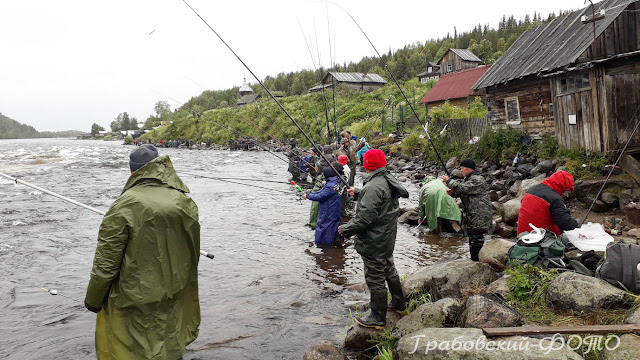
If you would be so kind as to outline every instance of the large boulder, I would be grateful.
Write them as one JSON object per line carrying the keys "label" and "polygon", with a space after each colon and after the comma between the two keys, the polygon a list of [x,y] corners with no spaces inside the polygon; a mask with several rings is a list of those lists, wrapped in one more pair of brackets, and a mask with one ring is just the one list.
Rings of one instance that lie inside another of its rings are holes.
{"label": "large boulder", "polygon": [[506,299],[510,292],[508,285],[508,280],[510,275],[506,274],[501,277],[487,286],[484,293],[491,293],[498,294]]}
{"label": "large boulder", "polygon": [[503,263],[506,263],[508,259],[507,255],[509,250],[516,243],[505,239],[496,238],[486,242],[480,251],[479,258],[481,261],[488,258],[493,258]]}
{"label": "large boulder", "polygon": [[486,264],[465,259],[439,262],[428,267],[424,268],[406,276],[403,282],[403,291],[406,297],[410,297],[422,293],[427,293],[431,295],[432,299],[437,300],[447,297],[462,298],[471,291],[485,286],[495,280],[496,275],[490,266]]}
{"label": "large boulder", "polygon": [[457,157],[452,157],[447,161],[446,166],[445,164],[447,170],[451,171],[452,169],[457,168],[459,164],[458,159]]}
{"label": "large boulder", "polygon": [[522,198],[530,188],[541,183],[542,181],[543,180],[533,178],[535,179],[531,179],[523,180],[521,184],[520,183],[520,188],[516,196],[518,198]]}
{"label": "large boulder", "polygon": [[618,208],[619,206],[619,197],[615,194],[611,192],[603,192],[601,195],[600,200],[601,200],[610,208]]}
{"label": "large boulder", "polygon": [[518,220],[519,213],[521,206],[521,201],[520,197],[515,199],[512,199],[504,203],[501,214],[504,222],[509,225],[514,225]]}
{"label": "large boulder", "polygon": [[590,193],[593,189],[597,189],[601,188],[604,183],[605,185],[604,190],[605,189],[616,188],[620,188],[629,189],[634,187],[634,181],[631,179],[623,177],[615,177],[613,176],[608,179],[610,180],[605,183],[605,179],[585,180],[579,180],[575,182],[574,186],[574,190],[573,194],[578,198],[581,199]]}
{"label": "large boulder", "polygon": [[450,298],[445,298],[434,302],[426,303],[421,305],[409,314],[398,321],[391,331],[391,337],[398,339],[406,335],[424,328],[436,328],[443,327],[447,324],[453,324],[455,319],[462,309],[461,301]]}
{"label": "large boulder", "polygon": [[640,338],[631,334],[625,334],[619,337],[620,341],[618,346],[617,340],[611,340],[607,343],[608,347],[605,347],[603,354],[605,360],[632,360],[640,359]]}
{"label": "large boulder", "polygon": [[517,311],[506,304],[506,302],[497,295],[487,294],[487,296],[477,295],[468,298],[466,305],[466,312],[465,327],[483,328],[506,327],[513,327],[520,324],[520,315]]}
{"label": "large boulder", "polygon": [[348,358],[343,354],[340,351],[334,344],[327,340],[322,340],[317,342],[307,349],[303,355],[303,360],[347,360]]}
{"label": "large boulder", "polygon": [[380,330],[372,328],[363,327],[354,321],[352,326],[348,330],[345,339],[344,345],[345,349],[356,351],[361,351],[366,350],[376,345],[376,343],[373,339],[374,336],[379,336],[384,334],[386,330],[392,329],[393,327],[401,317],[396,311],[387,311],[386,325],[384,330]]}
{"label": "large boulder", "polygon": [[555,360],[559,359],[568,360],[577,360],[583,358],[565,346],[554,345],[548,340],[524,337],[488,338],[484,336],[481,329],[471,328],[425,328],[403,337],[396,343],[396,351],[394,359],[403,360],[461,360],[465,359],[484,360]]}
{"label": "large boulder", "polygon": [[599,309],[612,309],[629,307],[633,301],[631,297],[624,291],[613,286],[603,280],[571,272],[565,272],[557,277],[549,286],[546,295],[546,300],[554,309],[562,311],[593,311]]}

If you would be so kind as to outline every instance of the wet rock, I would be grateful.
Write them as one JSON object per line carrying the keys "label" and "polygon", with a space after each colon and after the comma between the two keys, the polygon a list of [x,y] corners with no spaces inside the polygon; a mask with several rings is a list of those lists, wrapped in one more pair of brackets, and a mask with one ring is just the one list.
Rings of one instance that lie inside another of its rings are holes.
{"label": "wet rock", "polygon": [[435,302],[422,304],[408,315],[399,320],[395,325],[391,331],[391,337],[397,339],[424,328],[440,328],[445,326],[445,324],[453,324],[462,307],[460,301],[450,298],[445,298]]}
{"label": "wet rock", "polygon": [[620,337],[620,344],[615,349],[611,349],[615,346],[616,342],[614,339],[609,342],[610,346],[604,350],[603,354],[605,360],[621,360],[640,359],[640,338],[631,334],[625,334]]}
{"label": "wet rock", "polygon": [[347,357],[343,354],[340,351],[334,344],[327,340],[322,340],[317,342],[308,348],[303,355],[303,360],[347,360]]}
{"label": "wet rock", "polygon": [[429,293],[434,300],[441,299],[446,297],[459,298],[463,298],[465,294],[472,290],[480,288],[492,282],[496,277],[495,273],[489,265],[465,259],[439,262],[424,268],[406,276],[403,282],[403,292],[407,298],[414,294]]}
{"label": "wet rock", "polygon": [[502,298],[506,299],[510,292],[509,288],[507,283],[510,275],[506,274],[501,277],[497,280],[488,285],[486,289],[485,288],[485,293],[494,293],[499,294]]}
{"label": "wet rock", "polygon": [[[574,187],[574,195],[579,199],[583,199],[592,190],[601,188],[605,180],[606,179],[597,179],[595,180],[579,180],[575,182]],[[619,188],[629,189],[634,187],[634,181],[628,178],[618,177],[611,177],[607,182],[604,189]]]}
{"label": "wet rock", "polygon": [[490,192],[489,190],[489,197],[492,202],[495,202],[499,200],[500,195],[495,190],[491,190]]}
{"label": "wet rock", "polygon": [[627,221],[632,224],[636,225],[640,225],[640,203],[631,203],[624,206],[623,207],[623,212],[627,218]]}
{"label": "wet rock", "polygon": [[364,312],[369,309],[369,300],[349,300],[345,301],[343,306],[348,309],[357,312]]}
{"label": "wet rock", "polygon": [[496,191],[501,191],[506,189],[505,186],[505,181],[503,180],[495,180],[491,185],[490,189]]}
{"label": "wet rock", "polygon": [[455,169],[451,171],[451,177],[458,178],[462,178],[464,177],[461,170],[459,169]]}
{"label": "wet rock", "polygon": [[446,163],[446,169],[450,171],[451,170],[458,167],[459,166],[459,162],[457,157],[451,157]]}
{"label": "wet rock", "polygon": [[528,180],[523,180],[516,196],[518,198],[522,198],[530,188],[541,183],[542,181],[538,179],[526,179]]}
{"label": "wet rock", "polygon": [[[426,328],[403,337],[396,343],[396,351],[394,359],[403,360],[427,360],[444,359],[457,360],[468,359],[491,360],[555,360],[559,359],[570,360],[584,359],[566,346],[554,351],[547,351],[551,346],[550,341],[527,337],[486,338],[481,329],[471,328]],[[520,351],[497,346],[496,341],[504,341],[505,343],[516,344],[518,349],[527,349],[526,355]],[[493,340],[493,346],[474,346],[478,344],[486,344]],[[430,344],[436,344],[435,348]]]}
{"label": "wet rock", "polygon": [[613,193],[609,192],[603,192],[600,198],[609,208],[618,208],[619,206],[619,197]]}
{"label": "wet rock", "polygon": [[500,228],[499,235],[504,238],[515,238],[517,231],[516,227],[508,225],[505,225]]}
{"label": "wet rock", "polygon": [[523,181],[521,180],[517,180],[510,186],[509,191],[509,193],[515,196],[515,195],[519,193],[521,186],[521,185]]}
{"label": "wet rock", "polygon": [[413,211],[408,211],[403,214],[398,218],[398,222],[401,223],[405,223],[411,225],[418,225],[419,215],[418,217],[418,213],[419,212],[411,210]]}
{"label": "wet rock", "polygon": [[534,165],[530,164],[521,164],[517,166],[517,171],[523,175],[526,176],[530,176],[531,174],[531,172],[534,167]]}
{"label": "wet rock", "polygon": [[519,213],[521,206],[520,199],[513,199],[504,203],[501,214],[504,222],[509,225],[513,225],[517,222]]}
{"label": "wet rock", "polygon": [[479,259],[481,260],[489,258],[493,258],[499,261],[503,264],[507,262],[507,256],[509,249],[516,243],[505,239],[496,238],[486,242],[480,251],[479,255]]}
{"label": "wet rock", "polygon": [[505,301],[494,295],[492,300],[490,295],[485,296],[475,295],[467,299],[466,308],[467,314],[465,322],[465,327],[483,328],[486,327],[511,327],[519,325],[520,321],[520,316],[518,312],[507,305]]}
{"label": "wet rock", "polygon": [[593,311],[599,309],[609,309],[624,308],[630,306],[632,300],[626,292],[611,285],[605,281],[600,279],[571,272],[567,272],[560,275],[550,284],[546,294],[546,300],[554,309],[562,311]]}
{"label": "wet rock", "polygon": [[386,325],[384,330],[379,330],[372,328],[368,328],[361,326],[354,321],[352,326],[348,330],[345,339],[345,348],[350,350],[361,351],[368,349],[377,343],[371,337],[383,335],[387,329],[392,329],[401,316],[394,311],[387,311]]}

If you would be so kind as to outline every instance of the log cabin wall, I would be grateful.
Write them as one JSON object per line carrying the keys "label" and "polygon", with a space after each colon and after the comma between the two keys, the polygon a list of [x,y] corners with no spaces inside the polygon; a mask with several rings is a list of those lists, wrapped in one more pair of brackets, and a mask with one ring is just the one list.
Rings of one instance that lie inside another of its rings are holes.
{"label": "log cabin wall", "polygon": [[[524,128],[531,132],[537,133],[542,132],[553,132],[555,128],[553,105],[550,112],[551,97],[550,84],[549,79],[542,79],[534,77],[527,79],[496,87],[487,88],[487,106],[489,110],[488,116],[494,125],[507,125],[517,128]],[[517,123],[507,118],[507,103],[517,99],[520,123]]]}
{"label": "log cabin wall", "polygon": [[[478,67],[478,63],[464,60],[458,55],[452,51],[448,51],[443,57],[440,63],[440,70],[441,76],[448,73],[455,72],[467,69]],[[451,64],[451,71],[448,70],[448,64]]]}

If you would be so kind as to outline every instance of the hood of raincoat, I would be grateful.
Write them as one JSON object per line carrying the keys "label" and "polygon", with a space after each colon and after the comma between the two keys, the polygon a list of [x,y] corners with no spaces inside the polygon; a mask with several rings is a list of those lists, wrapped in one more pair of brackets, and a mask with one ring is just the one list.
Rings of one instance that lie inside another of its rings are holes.
{"label": "hood of raincoat", "polygon": [[124,187],[122,194],[123,194],[129,189],[139,184],[152,184],[165,185],[169,187],[180,191],[184,193],[188,193],[190,192],[188,188],[177,175],[170,159],[166,154],[153,159],[133,173],[132,173]]}
{"label": "hood of raincoat", "polygon": [[552,188],[554,191],[560,195],[567,191],[574,191],[574,180],[571,174],[565,171],[561,170],[551,175],[549,178],[545,179],[542,183]]}

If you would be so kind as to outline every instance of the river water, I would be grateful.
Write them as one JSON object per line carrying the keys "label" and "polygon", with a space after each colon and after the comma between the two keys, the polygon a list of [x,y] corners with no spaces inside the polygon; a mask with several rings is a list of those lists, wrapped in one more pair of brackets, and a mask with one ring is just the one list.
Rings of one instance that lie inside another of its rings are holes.
{"label": "river water", "polygon": [[[293,187],[283,182],[290,180],[286,163],[265,152],[237,152],[208,150],[160,149],[161,154],[169,155],[199,208],[201,227],[201,249],[215,254],[215,260],[201,258],[199,268],[200,295],[202,320],[198,339],[189,346],[185,359],[300,359],[308,346],[322,338],[340,344],[351,321],[344,304],[347,294],[344,286],[364,282],[363,265],[350,240],[332,248],[319,248],[313,245],[314,233],[307,226],[310,202],[298,202]],[[95,359],[94,342],[95,315],[81,305],[91,269],[101,215],[0,177],[0,330],[0,359]],[[129,175],[128,153],[133,149],[118,142],[62,139],[0,140],[0,168],[1,172],[105,211],[119,195]],[[404,274],[442,258],[465,255],[468,250],[461,238],[419,234],[415,228],[399,225],[395,255],[398,272]],[[186,173],[210,176],[275,180],[283,183],[252,183],[285,192],[271,191],[193,176]],[[417,188],[409,185],[410,200],[402,200],[402,206],[417,206]],[[52,296],[41,287],[57,290],[60,295]]]}

